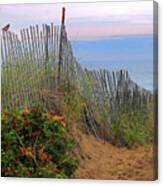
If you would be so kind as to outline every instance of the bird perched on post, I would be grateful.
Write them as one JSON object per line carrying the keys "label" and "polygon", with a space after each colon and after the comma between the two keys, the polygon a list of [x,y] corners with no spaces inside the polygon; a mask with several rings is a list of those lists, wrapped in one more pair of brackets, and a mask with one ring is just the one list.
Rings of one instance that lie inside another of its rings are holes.
{"label": "bird perched on post", "polygon": [[6,26],[2,28],[2,30],[7,32],[9,30],[10,26],[10,24],[7,24]]}

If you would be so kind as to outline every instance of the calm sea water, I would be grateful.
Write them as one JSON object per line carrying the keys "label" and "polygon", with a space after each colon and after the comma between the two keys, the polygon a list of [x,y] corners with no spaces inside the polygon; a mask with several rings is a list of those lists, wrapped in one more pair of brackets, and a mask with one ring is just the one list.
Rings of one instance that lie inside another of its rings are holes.
{"label": "calm sea water", "polygon": [[153,40],[151,35],[148,36],[125,37],[97,40],[81,41],[72,41],[72,46],[74,54],[78,61],[83,67],[87,67],[89,69],[107,69],[111,71],[117,70],[124,69],[128,70],[131,78],[141,86],[152,91],[153,87]]}

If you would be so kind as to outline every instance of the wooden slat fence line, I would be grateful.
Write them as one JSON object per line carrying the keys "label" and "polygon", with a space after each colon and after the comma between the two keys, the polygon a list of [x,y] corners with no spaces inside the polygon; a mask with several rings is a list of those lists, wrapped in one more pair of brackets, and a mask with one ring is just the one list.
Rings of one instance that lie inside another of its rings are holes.
{"label": "wooden slat fence line", "polygon": [[2,70],[2,97],[3,95],[2,104],[2,109],[4,108],[11,109],[17,107],[31,106],[33,102],[41,101],[42,95],[40,95],[40,91],[48,89],[48,87],[54,88],[56,83],[53,77],[53,81],[51,84],[52,78],[49,78],[49,75],[45,79],[45,74],[47,73],[55,77],[56,73],[56,67],[58,62],[59,42],[58,38],[60,34],[60,30],[59,26],[55,26],[52,22],[51,25],[43,25],[42,29],[40,30],[38,25],[34,26],[31,26],[28,28],[20,30],[20,38],[16,34],[9,31],[5,32],[3,30],[1,40]]}
{"label": "wooden slat fence line", "polygon": [[[130,77],[127,70],[111,72],[105,69],[94,70],[90,70],[81,67],[74,57],[70,42],[67,37],[66,29],[64,25],[59,26],[55,26],[53,22],[49,25],[43,24],[41,29],[38,25],[21,29],[19,36],[16,34],[9,31],[3,31],[1,39],[2,73],[2,110],[6,109],[11,110],[17,108],[31,107],[35,103],[39,103],[46,110],[53,110],[54,105],[50,102],[54,101],[56,105],[59,104],[59,99],[54,99],[54,95],[59,93],[60,87],[64,87],[64,91],[71,91],[72,86],[76,88],[76,93],[85,98],[85,107],[83,110],[83,119],[89,133],[93,133],[97,138],[101,138],[102,132],[99,128],[99,122],[103,123],[103,129],[110,123],[110,121],[119,110],[125,107],[129,107],[133,109],[138,109],[150,103],[153,100],[151,92],[137,85]],[[98,119],[97,115],[102,116],[103,120]]]}
{"label": "wooden slat fence line", "polygon": [[[91,88],[93,89],[90,93],[90,98],[87,95],[88,103],[85,112],[87,111],[86,116],[86,118],[89,118],[88,125],[93,122],[95,127],[97,128],[96,133],[92,131],[94,133],[95,137],[99,131],[98,124],[95,120],[96,116],[95,111],[98,109],[105,119],[104,127],[109,125],[109,124],[114,117],[115,117],[116,113],[118,114],[121,110],[125,108],[136,109],[140,109],[149,104],[150,104],[153,98],[151,92],[140,87],[134,82],[131,80],[128,74],[128,71],[123,70],[115,72],[110,72],[107,70],[100,70],[100,72],[96,71],[94,73],[85,69],[87,76],[92,76],[94,84]],[[108,114],[106,118],[103,114],[104,113],[105,113],[106,109],[108,110]],[[99,134],[98,138],[103,137],[103,134]],[[88,91],[84,93],[88,94]],[[89,99],[91,98],[93,99],[91,100]],[[107,105],[105,104],[108,103]]]}

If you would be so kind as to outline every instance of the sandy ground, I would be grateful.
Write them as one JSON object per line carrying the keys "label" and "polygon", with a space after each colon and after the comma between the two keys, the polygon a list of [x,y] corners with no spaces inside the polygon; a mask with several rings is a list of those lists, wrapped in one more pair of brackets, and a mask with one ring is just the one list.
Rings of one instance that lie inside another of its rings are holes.
{"label": "sandy ground", "polygon": [[79,139],[80,141],[80,150],[82,154],[79,167],[75,173],[75,178],[86,179],[120,179],[125,180],[123,179],[132,180],[154,180],[153,157],[153,153],[152,148],[146,147],[137,147],[133,149],[121,148],[112,145],[108,143],[104,143],[103,141],[95,139],[93,136],[82,134]]}

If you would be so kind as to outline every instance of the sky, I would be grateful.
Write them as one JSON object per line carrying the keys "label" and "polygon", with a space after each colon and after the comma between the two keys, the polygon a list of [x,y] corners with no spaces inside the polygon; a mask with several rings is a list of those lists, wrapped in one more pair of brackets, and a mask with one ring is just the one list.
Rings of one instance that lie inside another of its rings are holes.
{"label": "sky", "polygon": [[142,86],[148,89],[152,90],[153,84],[153,1],[145,1],[140,1],[116,2],[82,3],[36,4],[6,5],[0,5],[0,26],[4,26],[9,23],[11,26],[11,30],[18,33],[20,29],[36,24],[41,25],[44,23],[49,24],[52,22],[56,25],[60,25],[61,21],[61,15],[62,7],[66,8],[65,24],[69,39],[72,45],[74,55],[79,63],[84,67],[95,69],[104,68],[110,70],[117,70],[124,69],[128,70],[132,78]]}
{"label": "sky", "polygon": [[10,22],[12,31],[18,32],[20,28],[24,27],[28,27],[30,25],[49,23],[53,22],[58,25],[60,24],[61,12],[63,5],[66,9],[66,25],[68,36],[70,40],[85,40],[98,39],[110,37],[130,36],[135,35],[148,35],[153,33],[152,11],[153,7],[152,8],[153,1],[140,1],[138,2],[116,2],[82,3],[48,4],[32,4],[10,5],[0,5],[0,24],[2,27]]}

